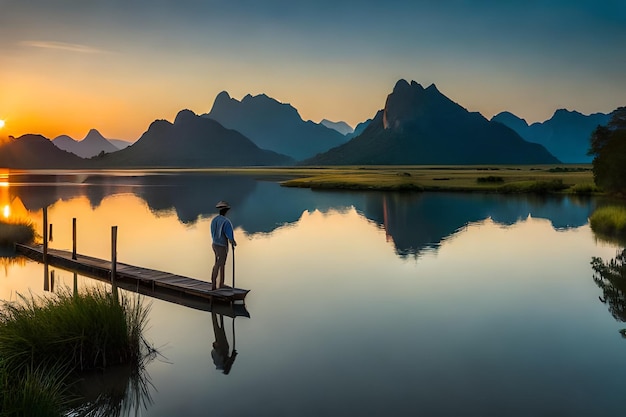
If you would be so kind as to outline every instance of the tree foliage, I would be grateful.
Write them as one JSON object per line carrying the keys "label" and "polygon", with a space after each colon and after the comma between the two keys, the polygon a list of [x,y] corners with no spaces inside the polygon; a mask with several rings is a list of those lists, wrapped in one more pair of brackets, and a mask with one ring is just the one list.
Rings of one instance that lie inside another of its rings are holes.
{"label": "tree foliage", "polygon": [[609,192],[622,193],[626,193],[626,107],[620,107],[613,112],[611,119],[607,126],[599,126],[592,132],[590,147],[588,154],[594,156],[593,163],[593,169],[594,179],[597,185]]}
{"label": "tree foliage", "polygon": [[606,262],[598,257],[593,257],[591,263],[594,273],[593,280],[603,292],[603,296],[599,300],[608,305],[609,310],[615,319],[626,323],[626,250],[623,250],[617,254],[615,258]]}

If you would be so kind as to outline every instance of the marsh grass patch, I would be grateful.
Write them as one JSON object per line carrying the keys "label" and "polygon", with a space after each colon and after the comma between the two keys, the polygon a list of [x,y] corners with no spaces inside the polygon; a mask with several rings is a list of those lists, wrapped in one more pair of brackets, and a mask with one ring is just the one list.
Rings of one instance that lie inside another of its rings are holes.
{"label": "marsh grass patch", "polygon": [[606,206],[596,209],[589,219],[590,226],[594,233],[603,240],[614,241],[623,244],[626,240],[626,207],[614,205]]}
{"label": "marsh grass patch", "polygon": [[147,322],[149,307],[144,305],[142,297],[117,293],[98,286],[74,294],[69,288],[61,288],[58,293],[46,296],[20,295],[17,302],[4,302],[0,310],[0,392],[0,411],[19,410],[27,399],[33,410],[33,415],[57,415],[58,409],[67,407],[71,402],[70,390],[72,383],[83,371],[102,370],[121,364],[128,364],[134,368],[141,366],[147,345],[142,335]]}
{"label": "marsh grass patch", "polygon": [[29,243],[35,240],[36,234],[33,223],[29,221],[22,221],[14,223],[0,221],[0,246],[6,247],[14,245],[16,243]]}

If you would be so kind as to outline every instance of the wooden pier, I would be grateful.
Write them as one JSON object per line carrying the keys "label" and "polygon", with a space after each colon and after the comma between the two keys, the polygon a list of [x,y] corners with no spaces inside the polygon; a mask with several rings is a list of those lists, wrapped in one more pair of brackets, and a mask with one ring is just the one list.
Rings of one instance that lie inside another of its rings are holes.
{"label": "wooden pier", "polygon": [[[110,261],[79,254],[69,251],[48,248],[43,245],[32,245],[16,244],[16,251],[33,260],[91,277],[114,284],[121,288],[195,308],[210,311],[216,310],[210,307],[211,301],[226,302],[232,308],[244,300],[249,290],[228,287],[212,290],[212,283],[156,270],[120,263],[115,260]],[[242,305],[244,313],[238,314],[236,307],[231,314],[223,313],[228,315],[248,315]]]}

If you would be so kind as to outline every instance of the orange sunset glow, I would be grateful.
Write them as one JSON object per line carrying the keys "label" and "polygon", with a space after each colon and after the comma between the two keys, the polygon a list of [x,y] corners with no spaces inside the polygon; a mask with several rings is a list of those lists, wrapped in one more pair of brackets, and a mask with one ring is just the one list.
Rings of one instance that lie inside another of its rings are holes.
{"label": "orange sunset glow", "polygon": [[625,64],[622,58],[626,11],[618,2],[559,2],[458,2],[452,7],[443,2],[329,2],[301,4],[270,1],[241,5],[237,2],[134,2],[126,8],[113,3],[53,2],[38,0],[3,4],[0,26],[0,118],[11,121],[3,128],[3,135],[41,134],[50,139],[63,134],[80,139],[93,127],[107,137],[135,142],[155,119],[173,120],[178,111],[188,108],[198,114],[209,113],[216,95],[225,90],[234,98],[264,94],[296,108],[303,119],[344,121],[353,126],[374,116],[383,106],[390,87],[401,77],[429,85],[434,82],[447,97],[488,118],[502,111],[510,111],[530,122],[547,120],[557,108],[565,108],[586,113],[609,112],[621,105],[626,92]]}

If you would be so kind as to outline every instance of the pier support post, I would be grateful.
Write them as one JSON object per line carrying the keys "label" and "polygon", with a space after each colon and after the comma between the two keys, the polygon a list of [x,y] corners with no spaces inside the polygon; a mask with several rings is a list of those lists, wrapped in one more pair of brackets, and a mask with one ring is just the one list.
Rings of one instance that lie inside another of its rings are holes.
{"label": "pier support post", "polygon": [[76,257],[76,218],[73,218],[72,221],[72,238],[73,244],[72,255],[72,259],[74,260],[78,259]]}
{"label": "pier support post", "polygon": [[116,273],[117,251],[117,226],[112,226],[111,231],[111,283],[115,288]]}
{"label": "pier support post", "polygon": [[119,298],[118,292],[118,288],[116,284],[117,259],[117,226],[112,226],[111,233],[111,250],[112,254],[111,265],[111,275],[112,293],[115,301],[118,302]]}
{"label": "pier support post", "polygon": [[51,222],[49,225],[49,233],[48,237],[50,242],[53,241],[53,225]]}
{"label": "pier support post", "polygon": [[48,241],[48,218],[47,207],[44,207],[43,210],[43,263],[45,264],[47,263]]}
{"label": "pier support post", "polygon": [[43,290],[46,292],[48,292],[50,288],[49,275],[49,267],[47,263],[44,263],[44,281]]}

